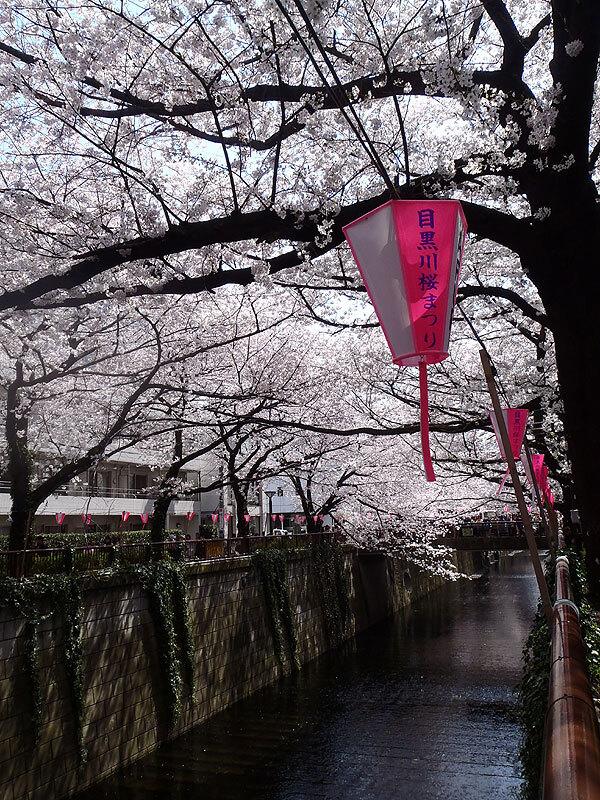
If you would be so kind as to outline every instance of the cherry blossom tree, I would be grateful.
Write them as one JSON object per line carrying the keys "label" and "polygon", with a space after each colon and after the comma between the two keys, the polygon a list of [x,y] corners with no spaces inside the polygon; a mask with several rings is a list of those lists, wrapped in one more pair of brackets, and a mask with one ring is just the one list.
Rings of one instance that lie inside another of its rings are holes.
{"label": "cherry blossom tree", "polygon": [[[391,197],[456,197],[462,200],[472,237],[494,245],[491,256],[504,270],[504,279],[491,285],[472,283],[461,289],[466,313],[475,299],[510,300],[548,333],[532,332],[539,344],[554,343],[563,407],[546,405],[549,419],[562,417],[593,578],[600,573],[600,542],[593,457],[600,444],[595,418],[598,359],[588,357],[599,343],[594,308],[600,229],[597,185],[600,145],[595,84],[600,43],[600,8],[595,0],[534,0],[530,2],[443,0],[420,4],[376,0],[306,3],[296,0],[153,3],[149,6],[88,0],[49,8],[24,1],[4,11],[0,81],[5,88],[0,173],[1,252],[6,275],[0,309],[25,311],[117,304],[125,297],[157,301],[161,295],[224,293],[233,285],[280,286],[276,301],[308,291],[340,298],[359,292],[357,273],[343,244],[342,226]],[[524,366],[522,384],[538,382],[537,361]],[[488,349],[501,362],[504,343],[491,340]]]}

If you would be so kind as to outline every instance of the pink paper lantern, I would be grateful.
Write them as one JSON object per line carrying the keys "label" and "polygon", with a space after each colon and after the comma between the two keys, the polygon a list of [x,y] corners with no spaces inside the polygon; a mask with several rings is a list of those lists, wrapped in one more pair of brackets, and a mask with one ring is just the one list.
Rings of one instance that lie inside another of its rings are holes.
{"label": "pink paper lantern", "polygon": [[[528,410],[524,409],[502,409],[502,413],[510,441],[513,458],[518,460],[526,427],[528,415]],[[500,451],[502,459],[506,461],[506,454],[499,430],[495,412],[490,410],[489,414]]]}
{"label": "pink paper lantern", "polygon": [[535,454],[531,453],[531,460],[533,468],[533,476],[532,476],[526,454],[521,455],[521,461],[523,465],[528,483],[532,486],[534,485],[534,479],[539,484],[543,467],[544,455],[542,454]]}
{"label": "pink paper lantern", "polygon": [[251,517],[251,515],[249,514],[244,514],[244,520],[247,522],[249,522]]}
{"label": "pink paper lantern", "polygon": [[219,517],[219,513],[218,512],[216,513],[211,513],[211,518],[213,523],[215,523],[218,521]]}
{"label": "pink paper lantern", "polygon": [[[502,413],[510,441],[512,454],[515,460],[519,459],[520,452],[527,422],[528,412],[526,409],[502,409]],[[490,411],[489,414],[500,451],[503,460],[507,460],[504,447],[500,433],[496,416],[495,411]],[[499,494],[503,487],[509,475],[508,467],[496,494]]]}
{"label": "pink paper lantern", "polygon": [[347,240],[389,346],[394,364],[419,367],[421,403],[421,437],[424,463],[427,481],[435,481],[435,476],[430,454],[426,365],[440,362],[448,357],[450,331],[467,226],[459,201],[392,200],[342,228]]}
{"label": "pink paper lantern", "polygon": [[542,493],[545,493],[548,484],[547,480],[548,476],[548,467],[545,465],[543,465],[540,471],[540,476],[538,481],[538,485]]}

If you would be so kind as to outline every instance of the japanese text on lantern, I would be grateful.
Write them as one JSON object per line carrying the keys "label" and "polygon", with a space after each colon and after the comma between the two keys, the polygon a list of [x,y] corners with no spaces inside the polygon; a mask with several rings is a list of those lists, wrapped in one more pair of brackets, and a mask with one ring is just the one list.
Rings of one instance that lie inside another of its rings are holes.
{"label": "japanese text on lantern", "polygon": [[[418,287],[422,294],[423,310],[428,313],[422,314],[422,320],[427,323],[428,328],[433,329],[438,321],[437,304],[439,293],[439,279],[438,274],[436,233],[435,228],[435,214],[433,209],[421,209],[416,211],[419,234],[419,241],[417,245],[418,256],[417,261],[419,267],[418,272]],[[423,343],[426,349],[433,349],[436,345],[436,330],[425,330],[423,337]]]}
{"label": "japanese text on lantern", "polygon": [[522,420],[523,414],[518,408],[514,412],[513,426],[510,431],[512,435],[512,440],[511,445],[512,451],[516,458],[519,454],[524,431],[524,425],[526,421],[526,414],[525,416],[525,420]]}

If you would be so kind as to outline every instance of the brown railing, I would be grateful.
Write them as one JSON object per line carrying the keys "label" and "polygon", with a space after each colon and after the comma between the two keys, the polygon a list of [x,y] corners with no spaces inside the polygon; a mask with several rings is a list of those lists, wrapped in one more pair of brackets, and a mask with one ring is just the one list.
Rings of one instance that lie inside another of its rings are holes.
{"label": "brown railing", "polygon": [[170,558],[180,561],[208,560],[248,555],[259,549],[274,548],[292,549],[310,546],[311,542],[336,535],[331,533],[313,533],[309,534],[293,534],[285,536],[244,537],[221,539],[207,539],[130,543],[118,545],[102,544],[75,547],[49,548],[15,551],[0,551],[0,577],[9,574],[21,576],[77,572],[88,572],[107,569],[115,565],[125,568],[129,565],[147,563],[158,558]]}
{"label": "brown railing", "polygon": [[551,665],[548,708],[546,718],[546,732],[543,800],[597,800],[600,796],[600,739],[597,718],[585,661],[585,647],[580,628],[578,611],[573,602],[568,561],[563,555],[556,560],[556,600],[553,611]]}

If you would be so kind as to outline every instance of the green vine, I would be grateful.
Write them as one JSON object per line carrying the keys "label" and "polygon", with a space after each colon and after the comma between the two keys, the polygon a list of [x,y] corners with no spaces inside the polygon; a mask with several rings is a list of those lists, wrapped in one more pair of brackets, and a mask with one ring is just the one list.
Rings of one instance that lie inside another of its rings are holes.
{"label": "green vine", "polygon": [[292,670],[297,671],[300,666],[300,662],[297,639],[289,591],[286,578],[286,551],[274,548],[255,551],[252,555],[253,560],[260,574],[273,638],[275,653],[281,665],[285,667],[283,637],[288,645]]}
{"label": "green vine", "polygon": [[189,611],[187,582],[182,568],[173,569],[173,605],[176,630],[180,645],[184,681],[191,697],[194,698],[195,684],[195,651]]}
{"label": "green vine", "polygon": [[[32,724],[32,745],[37,744],[39,740],[43,707],[38,652],[37,632],[39,623],[48,618],[56,611],[62,615],[64,627],[64,659],[71,706],[73,712],[75,736],[78,754],[78,767],[83,767],[87,760],[87,751],[83,743],[84,690],[83,685],[83,655],[81,634],[82,600],[79,576],[70,575],[57,575],[23,579],[7,577],[0,580],[0,604],[13,607],[25,617],[24,635],[25,639],[24,658],[24,672],[28,686],[29,714]],[[48,609],[42,616],[40,608],[43,604]]]}
{"label": "green vine", "polygon": [[43,704],[40,676],[38,636],[38,617],[26,618],[23,633],[25,641],[24,657],[25,661],[25,668],[24,673],[27,685],[26,695],[29,704],[28,715],[31,721],[32,737],[32,745],[37,745],[40,739]]}
{"label": "green vine", "polygon": [[518,696],[518,704],[523,732],[519,752],[523,782],[520,791],[520,796],[525,800],[538,800],[544,735],[544,723],[548,703],[550,660],[550,635],[544,614],[539,606],[536,614],[534,624],[526,643],[523,653],[523,671],[521,681],[517,688]]}
{"label": "green vine", "polygon": [[56,599],[58,607],[63,617],[64,629],[64,652],[67,683],[70,689],[70,703],[72,708],[75,726],[76,741],[78,746],[78,761],[80,769],[87,763],[87,750],[83,743],[83,723],[85,707],[85,697],[83,677],[83,649],[81,633],[81,627],[83,611],[83,605],[80,578],[74,575],[61,576],[62,589]]}
{"label": "green vine", "polygon": [[150,601],[150,611],[155,624],[159,661],[166,686],[167,710],[167,727],[170,733],[173,730],[181,712],[184,680],[182,676],[183,671],[189,693],[192,698],[194,689],[194,651],[190,625],[186,584],[181,565],[171,561],[164,560],[137,567],[136,571],[144,588],[148,593]]}
{"label": "green vine", "polygon": [[584,640],[586,644],[586,662],[594,697],[598,697],[600,693],[600,627],[597,621],[597,614],[592,608],[588,600],[588,592],[587,573],[585,565],[585,557],[572,550],[568,550],[564,552],[568,556],[574,601],[580,612],[580,624]]}
{"label": "green vine", "polygon": [[328,639],[331,645],[339,643],[346,634],[351,614],[349,600],[349,589],[344,564],[342,551],[334,542],[328,539],[322,539],[313,543],[311,547],[312,559],[315,569],[323,613],[324,623]]}

